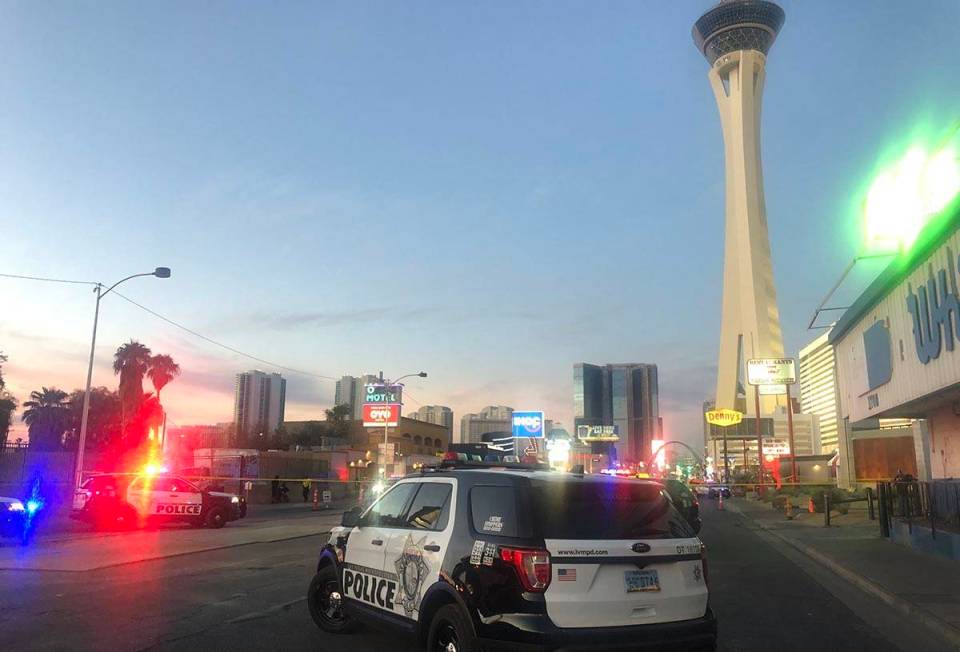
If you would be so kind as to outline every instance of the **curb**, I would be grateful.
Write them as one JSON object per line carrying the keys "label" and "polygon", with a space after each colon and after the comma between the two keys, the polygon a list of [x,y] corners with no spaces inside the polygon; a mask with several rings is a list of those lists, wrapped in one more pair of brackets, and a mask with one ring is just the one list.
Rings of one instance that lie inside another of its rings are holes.
{"label": "curb", "polygon": [[830,570],[865,592],[877,598],[905,615],[915,618],[960,649],[960,630],[911,602],[897,596],[865,577],[848,569],[828,556],[807,545],[791,539],[777,532],[766,525],[746,514],[738,506],[732,505],[732,511],[749,520],[767,533]]}

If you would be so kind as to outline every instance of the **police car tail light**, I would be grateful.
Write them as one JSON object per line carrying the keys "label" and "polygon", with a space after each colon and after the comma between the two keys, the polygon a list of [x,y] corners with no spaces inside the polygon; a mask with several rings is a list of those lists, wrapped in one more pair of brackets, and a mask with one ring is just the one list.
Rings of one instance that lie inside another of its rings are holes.
{"label": "police car tail light", "polygon": [[525,590],[538,593],[546,591],[551,581],[552,573],[550,555],[547,550],[539,549],[523,549],[500,547],[500,558],[514,567]]}

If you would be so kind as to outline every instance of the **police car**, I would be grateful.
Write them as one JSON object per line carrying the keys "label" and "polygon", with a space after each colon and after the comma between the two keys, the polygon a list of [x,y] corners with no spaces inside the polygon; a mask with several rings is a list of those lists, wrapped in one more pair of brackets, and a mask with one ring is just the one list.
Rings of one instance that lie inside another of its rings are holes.
{"label": "police car", "polygon": [[96,527],[130,527],[141,524],[177,521],[219,529],[229,522],[241,517],[241,500],[238,496],[224,492],[204,491],[186,479],[164,473],[144,473],[132,477],[119,474],[98,474],[86,479],[74,495],[71,516],[77,519],[89,522]]}
{"label": "police car", "polygon": [[21,536],[28,518],[28,512],[26,507],[22,501],[16,498],[0,496],[0,536],[12,537],[15,536]]}
{"label": "police car", "polygon": [[317,626],[330,633],[350,633],[358,621],[374,621],[414,635],[431,651],[629,649],[716,650],[716,621],[708,603],[707,570],[704,548],[693,527],[656,482],[596,475],[561,474],[529,466],[452,462],[400,480],[365,511],[350,510],[323,548],[308,593],[309,610]]}

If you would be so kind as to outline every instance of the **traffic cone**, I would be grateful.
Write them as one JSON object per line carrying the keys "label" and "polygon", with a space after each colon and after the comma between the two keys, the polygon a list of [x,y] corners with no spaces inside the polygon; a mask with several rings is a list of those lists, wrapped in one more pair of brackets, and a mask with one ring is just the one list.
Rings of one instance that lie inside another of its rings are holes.
{"label": "traffic cone", "polygon": [[808,506],[808,512],[812,514],[815,513],[815,506],[812,497],[809,499]]}
{"label": "traffic cone", "polygon": [[314,488],[313,492],[312,511],[319,511],[319,500],[318,489]]}
{"label": "traffic cone", "polygon": [[721,491],[719,492],[718,501],[718,505],[717,507],[719,511],[723,511],[724,509],[724,503],[723,492]]}

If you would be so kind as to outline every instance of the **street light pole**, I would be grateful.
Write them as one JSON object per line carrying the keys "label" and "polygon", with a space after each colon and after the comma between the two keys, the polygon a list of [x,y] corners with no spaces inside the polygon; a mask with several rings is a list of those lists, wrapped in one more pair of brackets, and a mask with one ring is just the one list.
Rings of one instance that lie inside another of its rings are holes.
{"label": "street light pole", "polygon": [[78,448],[75,463],[75,470],[74,487],[79,488],[83,478],[83,467],[91,391],[92,377],[100,303],[101,299],[116,287],[122,283],[133,278],[148,276],[154,276],[158,278],[170,278],[171,270],[165,267],[157,267],[152,273],[135,274],[122,279],[103,291],[103,284],[97,283],[95,289],[96,293],[95,312],[87,374],[81,420],[81,427],[78,442]]}
{"label": "street light pole", "polygon": [[[389,419],[387,419],[384,424],[383,456],[383,460],[380,471],[382,473],[384,481],[386,480],[386,475],[388,444]],[[391,382],[393,386],[397,385],[402,380],[406,378],[415,376],[425,378],[428,376],[427,372],[421,371],[422,372],[407,374],[402,376],[396,380]],[[383,371],[379,371],[379,382],[386,387],[387,382],[384,377]]]}

